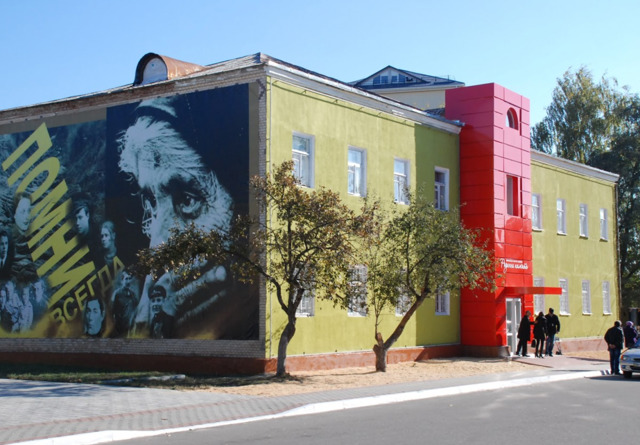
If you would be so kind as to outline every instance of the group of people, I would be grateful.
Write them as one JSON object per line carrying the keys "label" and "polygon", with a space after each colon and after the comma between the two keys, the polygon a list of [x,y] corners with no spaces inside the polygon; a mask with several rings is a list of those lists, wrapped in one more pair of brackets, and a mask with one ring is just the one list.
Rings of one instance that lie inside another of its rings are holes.
{"label": "group of people", "polygon": [[623,348],[627,348],[634,347],[638,340],[638,332],[632,321],[627,321],[624,327],[622,327],[622,323],[618,320],[616,320],[613,326],[606,331],[604,338],[609,352],[611,372],[612,375],[620,375],[620,358]]}
{"label": "group of people", "polygon": [[5,331],[11,333],[20,333],[29,331],[35,323],[39,321],[46,311],[48,303],[48,298],[45,291],[45,286],[42,280],[38,280],[32,284],[23,285],[19,289],[13,281],[9,280],[4,283],[0,289],[0,326]]}
{"label": "group of people", "polygon": [[517,336],[519,341],[514,355],[528,357],[527,348],[528,342],[531,341],[531,326],[533,323],[533,334],[534,340],[531,345],[535,347],[535,356],[538,358],[553,357],[553,350],[556,340],[556,336],[560,331],[560,321],[553,308],[549,308],[547,315],[540,311],[533,322],[530,321],[531,312],[527,310],[520,323]]}

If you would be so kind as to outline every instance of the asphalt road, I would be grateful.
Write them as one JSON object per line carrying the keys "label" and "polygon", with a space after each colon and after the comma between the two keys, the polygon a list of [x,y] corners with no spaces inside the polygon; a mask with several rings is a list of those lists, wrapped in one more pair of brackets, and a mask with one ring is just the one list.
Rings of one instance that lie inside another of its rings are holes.
{"label": "asphalt road", "polygon": [[259,443],[263,445],[274,444],[288,445],[299,444],[396,444],[400,443],[521,445],[546,443],[567,444],[578,442],[589,444],[620,443],[634,443],[638,431],[637,396],[640,386],[640,379],[625,380],[614,376],[596,377],[429,399],[411,402],[276,419],[121,442],[125,444],[177,445],[186,443],[194,445]]}

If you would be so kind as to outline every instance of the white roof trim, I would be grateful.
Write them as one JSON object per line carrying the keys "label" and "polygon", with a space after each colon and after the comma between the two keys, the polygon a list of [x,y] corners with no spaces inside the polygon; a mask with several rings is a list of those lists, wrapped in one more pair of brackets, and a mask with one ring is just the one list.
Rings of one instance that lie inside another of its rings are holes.
{"label": "white roof trim", "polygon": [[269,59],[266,68],[267,75],[334,98],[340,98],[353,103],[383,112],[454,134],[459,134],[462,126],[447,120],[437,118],[421,110],[368,92],[343,83],[298,70]]}
{"label": "white roof trim", "polygon": [[617,182],[619,178],[619,175],[582,164],[578,162],[569,160],[531,149],[531,160],[536,161],[571,171],[580,174],[611,182]]}

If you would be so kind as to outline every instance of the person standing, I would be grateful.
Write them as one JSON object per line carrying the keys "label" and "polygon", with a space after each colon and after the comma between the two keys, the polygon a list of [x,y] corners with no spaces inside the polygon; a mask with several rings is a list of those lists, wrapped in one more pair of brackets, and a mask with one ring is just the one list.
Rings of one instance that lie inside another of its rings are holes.
{"label": "person standing", "polygon": [[544,350],[545,340],[547,333],[547,320],[543,312],[541,310],[535,320],[534,328],[533,329],[534,337],[536,341],[535,356],[539,358],[544,358],[543,354]]}
{"label": "person standing", "polygon": [[545,316],[547,321],[547,328],[546,351],[546,355],[553,358],[553,350],[555,339],[556,334],[560,332],[560,324],[558,316],[554,312],[554,308],[549,308],[548,314]]}
{"label": "person standing", "polygon": [[624,339],[625,343],[625,347],[628,348],[633,347],[636,343],[638,339],[638,333],[632,321],[627,321],[623,329]]}
{"label": "person standing", "polygon": [[530,357],[527,353],[527,345],[530,339],[531,331],[531,323],[529,318],[531,315],[531,311],[526,311],[526,313],[521,320],[518,330],[517,338],[519,339],[515,355],[519,357],[521,352],[523,357]]}
{"label": "person standing", "polygon": [[621,374],[619,366],[621,351],[624,345],[624,334],[619,320],[616,320],[613,327],[609,328],[605,334],[604,339],[607,345],[609,351],[611,372],[612,375],[619,375]]}

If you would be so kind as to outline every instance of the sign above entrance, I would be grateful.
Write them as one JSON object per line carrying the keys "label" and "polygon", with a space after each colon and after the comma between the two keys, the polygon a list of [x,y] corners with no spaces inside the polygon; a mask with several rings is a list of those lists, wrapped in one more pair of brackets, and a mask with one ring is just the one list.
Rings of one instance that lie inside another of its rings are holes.
{"label": "sign above entrance", "polygon": [[510,269],[523,270],[529,270],[529,265],[522,260],[510,259],[501,258],[500,263],[505,273]]}

